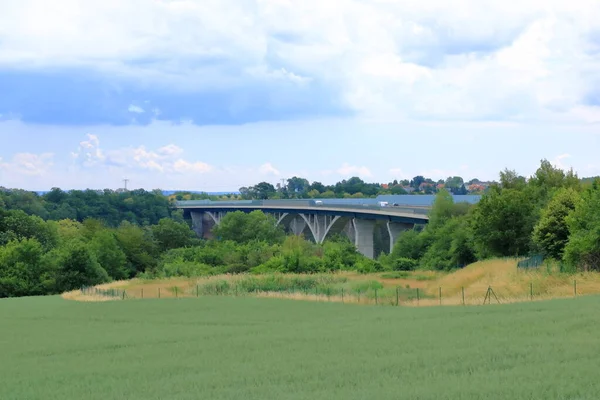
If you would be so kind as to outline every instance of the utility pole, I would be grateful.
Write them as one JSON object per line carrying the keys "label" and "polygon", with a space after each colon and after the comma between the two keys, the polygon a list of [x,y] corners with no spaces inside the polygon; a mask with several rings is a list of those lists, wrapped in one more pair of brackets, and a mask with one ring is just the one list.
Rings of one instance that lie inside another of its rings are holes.
{"label": "utility pole", "polygon": [[124,185],[124,189],[126,192],[127,188],[127,184],[129,181],[129,179],[125,178],[126,179],[123,179]]}

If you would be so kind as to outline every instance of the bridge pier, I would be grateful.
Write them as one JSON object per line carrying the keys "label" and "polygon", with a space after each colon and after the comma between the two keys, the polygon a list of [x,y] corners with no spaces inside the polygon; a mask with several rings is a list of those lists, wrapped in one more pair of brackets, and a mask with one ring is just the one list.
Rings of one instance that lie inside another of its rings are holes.
{"label": "bridge pier", "polygon": [[369,258],[372,259],[374,258],[374,239],[373,235],[376,222],[375,220],[353,218],[353,223],[355,234],[355,245],[360,253]]}
{"label": "bridge pier", "polygon": [[390,244],[390,253],[392,252],[395,244],[402,232],[412,229],[413,225],[409,224],[393,222],[388,220],[387,225],[387,229],[389,234]]}
{"label": "bridge pier", "polygon": [[290,230],[294,235],[299,236],[303,233],[307,225],[305,220],[301,217],[299,216],[295,216],[291,221],[289,225]]}
{"label": "bridge pier", "polygon": [[203,222],[204,218],[204,212],[192,211],[190,213],[192,221],[192,228],[197,235],[198,237],[203,238],[204,236]]}

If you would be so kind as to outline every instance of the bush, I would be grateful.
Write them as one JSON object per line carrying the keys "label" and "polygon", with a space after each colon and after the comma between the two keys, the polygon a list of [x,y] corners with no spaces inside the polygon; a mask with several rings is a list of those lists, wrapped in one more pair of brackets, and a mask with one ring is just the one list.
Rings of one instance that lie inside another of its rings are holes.
{"label": "bush", "polygon": [[419,265],[418,261],[413,259],[407,258],[398,258],[393,260],[393,270],[398,271],[412,271],[417,269]]}

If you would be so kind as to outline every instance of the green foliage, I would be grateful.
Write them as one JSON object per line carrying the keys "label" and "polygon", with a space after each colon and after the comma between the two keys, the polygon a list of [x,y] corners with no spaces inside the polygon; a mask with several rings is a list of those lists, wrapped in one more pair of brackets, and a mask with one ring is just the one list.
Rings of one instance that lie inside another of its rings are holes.
{"label": "green foliage", "polygon": [[5,245],[0,247],[0,298],[9,297],[41,295],[54,292],[54,275],[50,264],[45,256],[45,252],[43,247],[37,239],[24,239],[20,241],[12,241]]}
{"label": "green foliage", "polygon": [[526,192],[515,189],[506,189],[500,190],[496,188],[482,198],[473,212],[471,223],[473,231],[475,247],[480,258],[527,255],[531,247],[531,236],[536,219],[534,204]]}
{"label": "green foliage", "polygon": [[133,224],[125,220],[116,231],[116,237],[119,245],[125,254],[127,261],[127,269],[134,272],[142,272],[148,269],[153,269],[157,265],[158,247],[150,229],[141,227]]}
{"label": "green foliage", "polygon": [[227,213],[221,220],[220,224],[213,228],[213,234],[221,240],[230,240],[239,243],[247,243],[253,241],[265,241],[269,243],[279,243],[284,239],[285,235],[282,226],[276,226],[275,218],[271,215],[263,213],[262,211],[257,210],[249,213],[238,211]]}
{"label": "green foliage", "polygon": [[582,193],[580,201],[576,203],[575,208],[566,219],[567,224],[570,232],[570,236],[564,251],[564,260],[569,264],[584,270],[600,270],[600,180],[596,180],[591,187]]}
{"label": "green foliage", "polygon": [[107,230],[103,230],[96,232],[89,245],[101,267],[106,271],[111,278],[116,280],[127,279],[131,273],[127,267],[127,257],[119,245],[114,233]]}
{"label": "green foliage", "polygon": [[185,222],[177,222],[169,218],[162,218],[158,224],[152,226],[152,234],[156,242],[159,251],[162,252],[172,249],[190,246],[194,244],[197,240],[195,234]]}
{"label": "green foliage", "polygon": [[110,279],[107,272],[103,269],[96,259],[95,255],[88,246],[81,242],[73,242],[62,248],[53,250],[52,254],[59,272],[56,279],[57,290],[61,292],[68,291],[80,288],[84,286],[92,286],[103,283],[108,282]]}
{"label": "green foliage", "polygon": [[556,193],[546,208],[542,210],[541,217],[534,229],[533,236],[533,240],[542,252],[546,255],[557,260],[562,259],[564,250],[569,238],[569,228],[567,224],[567,216],[574,210],[576,205],[579,200],[579,193],[570,188],[568,189],[562,189]]}
{"label": "green foliage", "polygon": [[416,260],[408,258],[401,257],[393,260],[393,267],[392,265],[393,270],[398,271],[411,271],[417,269],[420,263]]}

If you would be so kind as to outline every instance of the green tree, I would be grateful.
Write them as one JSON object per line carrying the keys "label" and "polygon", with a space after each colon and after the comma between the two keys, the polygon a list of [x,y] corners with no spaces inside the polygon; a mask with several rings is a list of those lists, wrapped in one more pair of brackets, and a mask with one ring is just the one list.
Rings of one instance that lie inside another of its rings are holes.
{"label": "green tree", "polygon": [[58,269],[58,275],[56,280],[57,288],[60,292],[68,291],[80,288],[83,286],[93,286],[110,281],[108,274],[100,265],[97,261],[93,252],[85,243],[75,241],[62,248],[58,249],[55,253]]}
{"label": "green tree", "polygon": [[575,190],[564,188],[557,192],[547,206],[542,212],[541,217],[534,229],[533,234],[533,240],[542,252],[546,255],[558,260],[562,259],[564,250],[569,238],[569,228],[567,222],[567,216],[574,210],[579,198],[579,194]]}
{"label": "green tree", "polygon": [[135,272],[141,272],[154,269],[157,264],[157,260],[159,251],[154,238],[152,232],[149,228],[143,228],[124,220],[116,231],[116,237],[120,247],[122,248],[127,258],[128,266],[128,270]]}
{"label": "green tree", "polygon": [[220,224],[213,227],[213,235],[223,240],[230,240],[239,243],[247,243],[253,241],[264,241],[268,243],[281,243],[285,236],[282,226],[277,226],[275,218],[271,215],[266,214],[261,211],[257,210],[249,213],[238,211],[227,213],[221,220]]}
{"label": "green tree", "polygon": [[564,260],[571,265],[584,270],[600,270],[600,180],[596,180],[591,188],[582,193],[581,198],[576,204],[575,208],[572,212],[566,219],[569,229],[570,234],[569,239],[564,251]]}
{"label": "green tree", "polygon": [[162,218],[157,225],[153,225],[151,229],[159,250],[161,252],[176,248],[189,246],[195,243],[196,235],[185,222],[177,222],[169,218]]}
{"label": "green tree", "polygon": [[524,255],[528,253],[531,247],[531,236],[536,219],[535,206],[525,191],[513,189],[504,189],[494,188],[488,194],[484,195],[473,211],[471,224],[473,231],[475,246],[480,258]]}
{"label": "green tree", "polygon": [[0,246],[0,298],[5,297],[14,297],[23,296],[42,295],[54,292],[54,274],[50,265],[44,255],[45,251],[43,247],[37,239],[24,239],[19,241],[12,241],[4,246]]}
{"label": "green tree", "polygon": [[127,270],[127,258],[124,252],[119,245],[114,233],[106,229],[96,233],[90,243],[90,248],[94,253],[96,259],[100,265],[108,274],[112,279],[117,280],[127,279],[130,275],[131,271]]}

